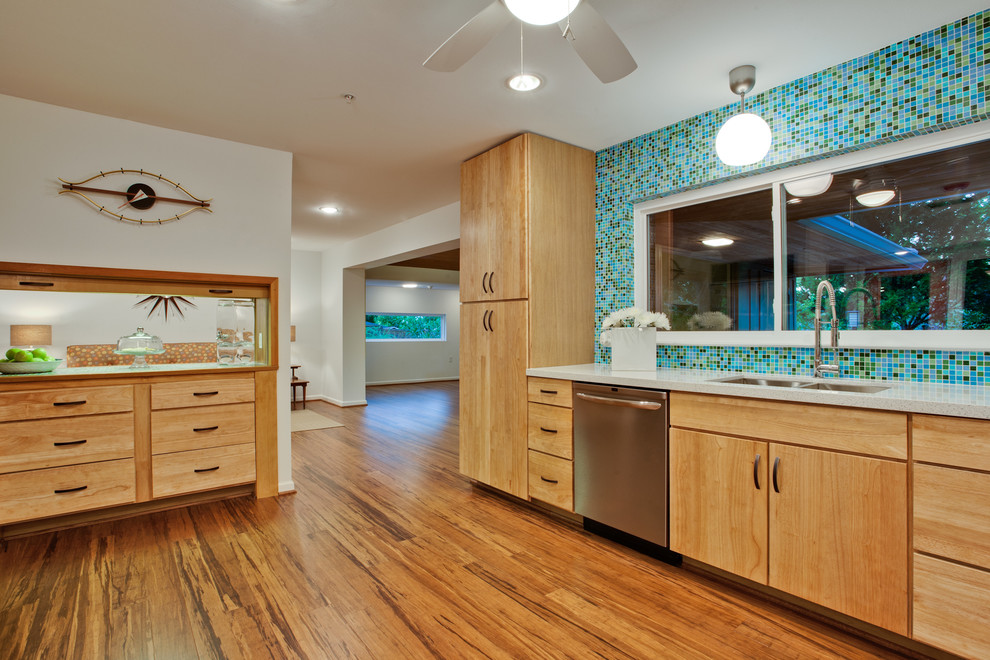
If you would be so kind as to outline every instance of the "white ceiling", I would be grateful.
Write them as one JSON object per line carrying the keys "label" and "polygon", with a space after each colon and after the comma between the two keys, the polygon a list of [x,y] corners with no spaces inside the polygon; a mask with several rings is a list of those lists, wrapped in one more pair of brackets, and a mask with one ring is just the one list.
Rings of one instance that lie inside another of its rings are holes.
{"label": "white ceiling", "polygon": [[[458,200],[458,163],[522,131],[533,131],[592,149],[603,148],[734,101],[726,72],[743,63],[757,66],[756,93],[986,9],[982,0],[589,0],[617,32],[639,64],[638,71],[606,86],[591,74],[554,26],[525,30],[526,65],[546,78],[546,87],[525,97],[507,90],[503,81],[520,67],[518,27],[509,27],[456,73],[436,73],[420,66],[436,47],[491,0],[3,0],[0,26],[0,93],[293,153],[293,249],[317,250],[391,225]],[[331,218],[315,211],[321,204],[339,205],[343,213]]]}

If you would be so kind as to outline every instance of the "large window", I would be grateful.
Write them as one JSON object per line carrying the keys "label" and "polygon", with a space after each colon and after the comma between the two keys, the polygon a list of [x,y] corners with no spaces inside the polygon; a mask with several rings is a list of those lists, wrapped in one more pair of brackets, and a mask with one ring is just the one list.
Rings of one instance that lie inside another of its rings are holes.
{"label": "large window", "polygon": [[441,314],[366,314],[366,341],[446,341],[446,332],[445,315]]}
{"label": "large window", "polygon": [[647,214],[648,296],[639,300],[670,317],[673,330],[811,330],[817,282],[827,278],[836,290],[836,308],[843,331],[990,330],[990,139],[915,156],[825,173],[779,185],[763,176],[763,190],[659,210]]}

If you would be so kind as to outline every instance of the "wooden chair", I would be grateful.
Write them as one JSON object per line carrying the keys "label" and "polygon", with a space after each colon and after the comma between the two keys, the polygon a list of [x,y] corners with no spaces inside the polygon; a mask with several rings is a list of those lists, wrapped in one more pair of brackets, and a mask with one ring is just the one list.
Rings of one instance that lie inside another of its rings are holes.
{"label": "wooden chair", "polygon": [[297,389],[301,388],[302,392],[302,396],[301,400],[303,409],[306,409],[306,389],[309,383],[308,380],[298,378],[295,371],[302,366],[300,365],[291,365],[290,367],[292,375],[290,384],[292,388],[292,398],[291,409],[296,409],[297,393]]}

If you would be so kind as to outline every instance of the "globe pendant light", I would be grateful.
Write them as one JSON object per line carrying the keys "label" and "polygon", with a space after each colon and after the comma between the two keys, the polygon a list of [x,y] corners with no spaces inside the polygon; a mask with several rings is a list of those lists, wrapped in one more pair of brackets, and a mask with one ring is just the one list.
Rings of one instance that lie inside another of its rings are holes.
{"label": "globe pendant light", "polygon": [[772,139],[772,133],[767,123],[758,115],[745,112],[745,94],[751,90],[755,84],[755,67],[751,65],[743,65],[730,70],[730,89],[741,97],[741,112],[735,115],[725,122],[717,134],[715,144],[716,152],[720,160],[727,165],[734,166],[750,165],[763,159],[768,153]]}
{"label": "globe pendant light", "polygon": [[512,14],[520,20],[533,25],[547,25],[561,21],[569,15],[579,4],[580,0],[503,0],[506,6]]}

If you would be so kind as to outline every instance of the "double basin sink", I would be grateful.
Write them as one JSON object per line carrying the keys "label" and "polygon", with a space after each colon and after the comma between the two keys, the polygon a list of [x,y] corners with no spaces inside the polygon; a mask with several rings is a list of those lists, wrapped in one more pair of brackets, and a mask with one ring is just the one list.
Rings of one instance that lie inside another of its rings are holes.
{"label": "double basin sink", "polygon": [[823,381],[812,381],[782,377],[733,376],[732,377],[712,379],[711,382],[757,386],[762,387],[778,387],[828,391],[847,392],[862,394],[871,394],[891,389],[887,386]]}

